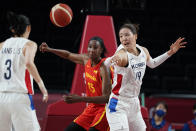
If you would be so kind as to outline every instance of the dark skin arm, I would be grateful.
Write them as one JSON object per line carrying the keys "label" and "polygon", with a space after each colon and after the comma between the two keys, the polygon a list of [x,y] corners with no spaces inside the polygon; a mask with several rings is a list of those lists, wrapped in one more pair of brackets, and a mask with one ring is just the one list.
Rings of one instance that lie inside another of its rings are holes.
{"label": "dark skin arm", "polygon": [[[64,95],[63,97],[65,102],[70,103],[82,102],[95,103],[104,103],[108,102],[109,97],[111,89],[111,83],[109,70],[106,68],[104,64],[102,64],[100,68],[100,74],[102,78],[102,96],[90,97],[81,96],[74,94],[68,95]],[[65,59],[67,59],[73,62],[79,64],[83,64],[84,66],[87,62],[89,58],[88,56],[84,54],[80,54],[72,53],[66,50],[56,49],[50,48],[46,43],[42,43],[39,48],[41,52],[50,52]]]}
{"label": "dark skin arm", "polygon": [[102,63],[101,67],[100,68],[100,74],[102,78],[102,96],[89,97],[85,96],[79,96],[75,94],[67,95],[68,96],[64,95],[63,97],[65,102],[70,103],[82,102],[91,103],[98,103],[96,104],[106,103],[108,102],[111,91],[111,85],[110,70]]}
{"label": "dark skin arm", "polygon": [[85,65],[85,64],[88,60],[89,58],[86,54],[82,54],[72,53],[66,50],[58,49],[50,48],[44,41],[39,47],[39,48],[42,53],[47,52],[49,52],[61,57],[62,58],[67,59],[77,64],[80,64]]}

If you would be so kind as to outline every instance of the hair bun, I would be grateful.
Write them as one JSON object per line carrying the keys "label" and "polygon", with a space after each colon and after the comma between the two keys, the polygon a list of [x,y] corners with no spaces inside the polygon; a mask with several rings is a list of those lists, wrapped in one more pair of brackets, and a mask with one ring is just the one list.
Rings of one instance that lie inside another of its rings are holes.
{"label": "hair bun", "polygon": [[8,22],[11,28],[12,27],[13,27],[16,22],[17,24],[17,15],[14,13],[10,11],[6,13],[8,14],[6,15]]}

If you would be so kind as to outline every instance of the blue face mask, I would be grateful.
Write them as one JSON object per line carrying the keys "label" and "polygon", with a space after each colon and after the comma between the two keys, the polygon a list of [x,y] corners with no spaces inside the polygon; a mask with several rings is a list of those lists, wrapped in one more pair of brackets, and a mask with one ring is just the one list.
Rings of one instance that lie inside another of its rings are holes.
{"label": "blue face mask", "polygon": [[159,109],[158,111],[157,109],[155,113],[160,117],[164,116],[165,114],[165,112],[164,111]]}

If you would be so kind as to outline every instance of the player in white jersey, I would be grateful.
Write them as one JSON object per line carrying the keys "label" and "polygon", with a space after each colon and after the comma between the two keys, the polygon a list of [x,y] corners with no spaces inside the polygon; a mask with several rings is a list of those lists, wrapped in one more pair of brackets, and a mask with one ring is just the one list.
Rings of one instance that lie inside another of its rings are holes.
{"label": "player in white jersey", "polygon": [[34,59],[37,49],[36,43],[28,39],[31,29],[30,21],[26,16],[22,15],[17,15],[9,11],[8,16],[8,20],[10,23],[10,29],[14,37],[9,38],[3,42],[0,43],[0,131],[11,131],[13,126],[15,131],[39,131],[40,127],[37,119],[33,103],[32,96],[34,94],[33,87],[33,77],[38,84],[43,96],[43,102],[47,102],[48,98],[48,94],[43,82],[34,63]]}
{"label": "player in white jersey", "polygon": [[108,122],[110,126],[111,131],[146,131],[146,126],[141,114],[140,107],[140,102],[138,97],[139,95],[143,77],[146,69],[146,65],[152,68],[156,67],[162,63],[168,58],[175,53],[181,48],[185,47],[186,42],[182,42],[185,38],[179,38],[175,43],[170,46],[170,50],[154,59],[152,59],[147,49],[137,44],[136,45],[137,35],[137,29],[135,25],[131,24],[124,24],[119,31],[119,35],[121,44],[118,48],[116,53],[111,57],[106,60],[105,63],[108,67],[111,66],[113,67],[113,80],[112,89],[109,101],[106,108],[106,114]]}

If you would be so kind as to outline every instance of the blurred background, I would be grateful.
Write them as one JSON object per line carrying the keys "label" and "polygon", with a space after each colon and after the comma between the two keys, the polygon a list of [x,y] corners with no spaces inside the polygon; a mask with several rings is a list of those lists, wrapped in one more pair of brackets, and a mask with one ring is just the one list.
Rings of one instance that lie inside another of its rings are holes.
{"label": "blurred background", "polygon": [[[149,96],[153,94],[161,93],[194,94],[196,91],[196,55],[195,51],[196,47],[195,43],[196,39],[196,8],[191,0],[126,0],[54,0],[56,1],[50,0],[30,0],[26,1],[18,0],[7,0],[0,2],[0,41],[3,41],[10,36],[10,35],[5,17],[7,11],[11,11],[27,15],[29,17],[32,24],[32,31],[30,37],[31,40],[35,41],[39,45],[43,42],[47,42],[50,47],[64,49],[77,53],[79,49],[82,34],[86,15],[108,15],[113,17],[115,32],[116,30],[116,36],[119,46],[118,31],[119,27],[124,23],[128,21],[140,24],[139,38],[137,43],[147,48],[153,58],[160,55],[169,49],[169,46],[179,37],[185,37],[188,43],[186,49],[181,50],[156,69],[151,69],[147,68],[142,87],[142,92]],[[60,58],[49,53],[43,54],[38,51],[35,61],[39,71],[50,93],[64,93],[70,91],[75,65],[69,61]],[[56,27],[51,22],[49,18],[49,14],[52,7],[58,3],[66,3],[72,8],[73,14],[72,22],[67,26],[63,28]],[[34,89],[38,92],[37,84]]]}

